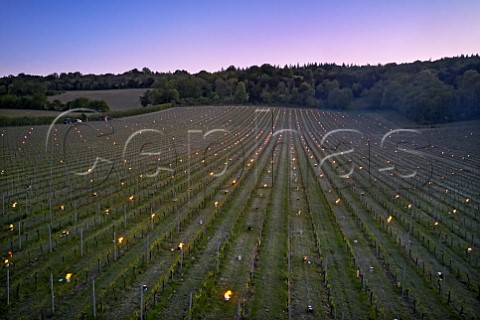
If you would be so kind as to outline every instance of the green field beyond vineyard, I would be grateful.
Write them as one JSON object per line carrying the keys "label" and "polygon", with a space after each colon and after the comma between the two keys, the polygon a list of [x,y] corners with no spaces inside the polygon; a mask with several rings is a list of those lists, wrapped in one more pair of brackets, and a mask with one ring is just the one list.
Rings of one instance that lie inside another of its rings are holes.
{"label": "green field beyond vineyard", "polygon": [[430,319],[479,319],[480,307],[480,121],[411,129],[399,116],[370,112],[330,112],[317,109],[233,107],[182,107],[113,121],[0,128],[0,193],[2,198],[0,244],[2,260],[0,280],[0,319]]}

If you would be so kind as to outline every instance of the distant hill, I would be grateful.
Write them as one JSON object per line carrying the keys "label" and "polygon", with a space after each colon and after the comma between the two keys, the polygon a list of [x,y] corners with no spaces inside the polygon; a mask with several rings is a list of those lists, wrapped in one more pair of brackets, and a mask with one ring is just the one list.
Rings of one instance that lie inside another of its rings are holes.
{"label": "distant hill", "polygon": [[[166,73],[153,72],[147,68],[131,70],[122,74],[83,75],[79,72],[37,76],[22,74],[0,78],[0,108],[51,110],[64,110],[85,102],[65,104],[68,99],[89,98],[100,109],[106,109],[102,99],[113,109],[140,105],[144,106],[168,103],[190,105],[220,105],[241,104],[298,106],[325,109],[348,110],[395,110],[407,118],[421,124],[439,123],[480,118],[480,56],[462,56],[431,61],[416,61],[412,63],[358,66],[354,65],[317,64],[274,66],[267,64],[242,68],[231,66],[224,70],[212,73],[204,71],[194,74],[182,70]],[[66,90],[65,94],[55,95]]]}

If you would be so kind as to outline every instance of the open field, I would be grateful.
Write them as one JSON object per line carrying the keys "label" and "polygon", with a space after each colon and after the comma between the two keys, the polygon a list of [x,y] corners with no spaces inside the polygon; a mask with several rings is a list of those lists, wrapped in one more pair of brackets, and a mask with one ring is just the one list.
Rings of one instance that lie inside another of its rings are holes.
{"label": "open field", "polygon": [[112,111],[122,111],[134,109],[142,107],[138,98],[148,89],[142,88],[134,88],[132,89],[104,90],[84,90],[68,91],[59,95],[51,96],[48,97],[49,101],[57,99],[64,103],[81,97],[85,97],[92,100],[105,100],[110,107]]}
{"label": "open field", "polygon": [[[118,90],[100,90],[70,91],[54,96],[49,96],[47,100],[52,101],[57,99],[64,103],[80,97],[85,97],[90,99],[105,100],[110,107],[110,111],[124,111],[142,108],[138,98],[148,89],[120,89]],[[60,114],[62,112],[56,111],[20,109],[0,109],[0,116],[15,118],[13,117],[54,117]]]}
{"label": "open field", "polygon": [[[0,128],[0,192],[2,196],[0,246],[3,262],[0,279],[0,315],[14,319],[244,319],[478,319],[480,308],[480,121],[473,121],[442,126],[400,130],[411,123],[384,113],[339,112],[294,108],[219,107],[182,107],[130,118],[66,125]],[[223,295],[230,289],[232,293],[228,302]]]}

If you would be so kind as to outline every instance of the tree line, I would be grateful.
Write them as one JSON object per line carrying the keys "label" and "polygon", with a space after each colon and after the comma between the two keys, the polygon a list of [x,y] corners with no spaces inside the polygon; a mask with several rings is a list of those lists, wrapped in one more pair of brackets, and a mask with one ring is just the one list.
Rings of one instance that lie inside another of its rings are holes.
{"label": "tree line", "polygon": [[165,73],[153,72],[147,68],[131,70],[122,74],[84,75],[78,72],[38,76],[22,74],[0,78],[0,108],[19,108],[46,109],[71,108],[54,101],[48,102],[46,96],[69,90],[89,90],[135,88],[144,88],[148,89],[139,99],[144,107],[164,103],[191,105],[221,104],[251,104],[296,106],[342,110],[354,109],[389,110],[396,110],[408,118],[419,123],[437,123],[476,118],[480,118],[480,56],[476,55],[445,58],[434,61],[417,61],[412,63],[358,66],[354,65],[321,64],[287,65],[283,67],[266,64],[244,68],[229,67],[216,72],[201,71],[193,75],[183,70]]}

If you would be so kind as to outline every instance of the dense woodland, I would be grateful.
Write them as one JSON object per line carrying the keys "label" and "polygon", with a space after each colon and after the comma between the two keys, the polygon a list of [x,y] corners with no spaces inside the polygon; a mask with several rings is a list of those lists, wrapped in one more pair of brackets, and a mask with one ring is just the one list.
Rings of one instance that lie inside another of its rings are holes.
{"label": "dense woodland", "polygon": [[39,76],[22,74],[0,78],[0,108],[12,108],[62,110],[79,107],[87,107],[106,112],[109,107],[102,101],[77,99],[66,104],[54,99],[47,100],[47,96],[70,90],[90,90],[136,88],[149,88],[139,99],[144,107],[168,102],[185,105],[226,104],[252,104],[298,106],[326,109],[350,110],[367,109],[396,110],[408,118],[419,123],[437,123],[480,118],[480,58],[478,54],[437,60],[400,64],[392,63],[384,65],[368,66],[324,64],[291,65],[282,67],[267,64],[245,68],[229,67],[225,70],[212,73],[204,71],[194,74],[179,70],[167,73],[152,72],[149,68],[131,70],[122,74],[84,75],[79,72]]}

